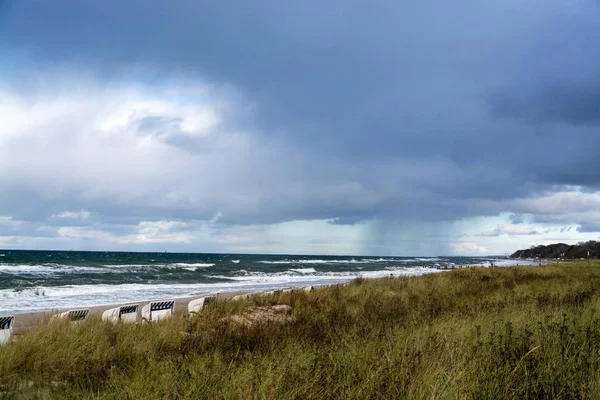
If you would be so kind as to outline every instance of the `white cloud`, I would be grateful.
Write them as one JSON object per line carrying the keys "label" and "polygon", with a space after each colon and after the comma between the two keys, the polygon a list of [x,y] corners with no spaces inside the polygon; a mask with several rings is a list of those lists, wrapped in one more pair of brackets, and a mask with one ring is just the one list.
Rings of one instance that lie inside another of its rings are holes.
{"label": "white cloud", "polygon": [[600,225],[600,192],[585,192],[575,189],[572,191],[564,191],[553,193],[548,193],[537,197],[515,200],[511,205],[511,210],[518,213],[525,213],[534,215],[535,221],[546,223],[577,224],[584,225]]}
{"label": "white cloud", "polygon": [[182,231],[189,226],[189,224],[177,221],[142,221],[137,226],[134,233],[125,234],[121,235],[104,230],[87,227],[62,227],[58,228],[57,232],[59,236],[68,238],[77,239],[96,240],[121,244],[176,243],[191,243],[193,236],[190,232]]}
{"label": "white cloud", "polygon": [[531,227],[526,225],[504,224],[499,224],[493,231],[486,233],[481,234],[481,236],[493,236],[508,235],[512,236],[521,235],[534,235],[539,232]]}
{"label": "white cloud", "polygon": [[58,214],[53,215],[54,220],[55,219],[66,219],[81,220],[85,220],[89,218],[91,214],[87,211],[83,210],[79,211],[65,211]]}
{"label": "white cloud", "polygon": [[[89,81],[66,81],[58,92],[52,87],[45,87],[28,97],[0,89],[0,120],[4,121],[0,135],[0,190],[6,192],[19,188],[39,202],[76,203],[90,212],[103,212],[90,207],[100,204],[102,208],[149,208],[167,210],[181,209],[210,218],[220,207],[226,212],[247,212],[256,207],[256,203],[250,200],[260,197],[255,182],[251,178],[257,168],[265,168],[273,156],[279,157],[279,152],[256,144],[244,132],[219,132],[220,116],[213,103],[228,107],[215,93],[198,96],[198,87],[172,89],[168,97],[159,98],[155,91],[133,85],[101,86]],[[55,214],[58,219],[80,219],[86,215],[73,210]],[[148,132],[140,133],[140,124],[149,116],[157,123],[145,121]],[[176,120],[175,126],[161,126],[162,121]]]}
{"label": "white cloud", "polygon": [[480,255],[485,255],[490,254],[489,249],[484,246],[478,244],[473,242],[453,242],[455,243],[450,243],[450,247],[453,249],[455,254],[468,256],[473,255],[475,256]]}
{"label": "white cloud", "polygon": [[7,231],[6,230],[15,232],[19,230],[25,226],[26,222],[24,221],[14,220],[12,216],[0,216],[0,228],[5,231]]}
{"label": "white cloud", "polygon": [[[539,197],[512,201],[458,198],[436,195],[437,191],[450,193],[457,183],[473,181],[482,171],[468,170],[448,160],[431,160],[425,163],[402,158],[371,161],[336,159],[334,154],[314,159],[278,140],[235,129],[226,122],[239,110],[218,87],[174,85],[163,91],[132,84],[102,85],[94,81],[69,79],[54,83],[48,77],[38,89],[27,96],[0,87],[0,171],[1,207],[16,216],[27,215],[27,222],[0,216],[1,235],[13,236],[15,229],[31,228],[20,243],[37,240],[45,246],[98,242],[119,244],[134,249],[139,245],[157,243],[188,244],[187,249],[284,252],[354,254],[479,254],[493,250],[497,253],[523,246],[512,239],[540,232],[539,226],[521,227],[494,220],[493,224],[468,217],[457,229],[443,228],[439,221],[456,211],[487,215],[503,210],[533,214],[544,223],[567,225],[600,224],[600,194],[577,191],[545,194]],[[495,236],[468,244],[448,245],[458,234],[490,232]],[[328,225],[327,220],[340,216],[340,222],[357,216],[374,219],[362,225]],[[387,219],[390,211],[389,227],[377,226],[376,218]],[[87,224],[83,226],[42,227],[44,220],[50,225]],[[110,224],[128,227],[125,233],[105,226]],[[419,218],[428,219],[437,227],[420,223]],[[55,231],[60,242],[50,242]],[[185,227],[183,220],[196,221]],[[569,238],[581,238],[571,231]],[[99,225],[90,225],[91,218]]]}

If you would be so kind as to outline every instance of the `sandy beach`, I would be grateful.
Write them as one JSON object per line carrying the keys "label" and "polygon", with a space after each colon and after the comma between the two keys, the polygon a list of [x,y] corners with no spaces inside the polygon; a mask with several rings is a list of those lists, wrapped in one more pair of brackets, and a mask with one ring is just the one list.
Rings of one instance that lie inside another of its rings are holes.
{"label": "sandy beach", "polygon": [[[14,314],[15,318],[14,332],[17,334],[21,331],[28,329],[39,323],[49,319],[54,315],[68,310],[64,309],[57,309],[54,310],[26,313]],[[188,304],[191,300],[203,297],[203,295],[196,296],[170,299],[157,299],[149,301],[138,302],[140,311],[143,306],[153,301],[170,300],[175,300],[175,313],[187,313],[187,308]],[[103,312],[109,309],[121,306],[126,304],[112,304],[110,305],[106,305],[86,307],[89,311],[88,318],[91,317],[101,318]],[[254,292],[243,291],[220,293],[218,293],[218,300],[226,300],[238,295],[252,293]]]}

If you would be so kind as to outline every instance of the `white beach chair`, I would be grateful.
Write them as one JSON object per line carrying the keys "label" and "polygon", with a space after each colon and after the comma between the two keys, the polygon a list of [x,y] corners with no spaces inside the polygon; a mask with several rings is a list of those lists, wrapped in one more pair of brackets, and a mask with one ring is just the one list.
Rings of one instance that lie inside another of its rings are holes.
{"label": "white beach chair", "polygon": [[292,288],[288,288],[283,288],[271,290],[272,291],[263,292],[262,295],[278,295],[283,293],[287,293],[292,291]]}
{"label": "white beach chair", "polygon": [[12,333],[14,322],[14,316],[0,316],[0,345],[6,343],[10,340]]}
{"label": "white beach chair", "polygon": [[216,295],[207,296],[192,300],[188,303],[188,312],[192,314],[194,314],[198,313],[205,307],[211,303],[215,301],[216,301],[218,294]]}
{"label": "white beach chair", "polygon": [[89,313],[89,309],[77,309],[73,310],[69,310],[58,314],[56,314],[51,317],[51,321],[66,319],[73,322],[81,321],[86,319]]}
{"label": "white beach chair", "polygon": [[110,309],[105,311],[102,315],[102,320],[111,322],[116,323],[120,321],[126,323],[135,323],[137,320],[139,305],[137,304],[131,304]]}
{"label": "white beach chair", "polygon": [[175,302],[173,299],[168,301],[159,301],[151,302],[145,305],[142,309],[142,320],[148,322],[152,322],[167,318],[171,316],[174,312],[174,308]]}
{"label": "white beach chair", "polygon": [[261,293],[249,293],[247,294],[243,294],[232,297],[232,300],[237,300],[248,299],[254,297],[255,297]]}

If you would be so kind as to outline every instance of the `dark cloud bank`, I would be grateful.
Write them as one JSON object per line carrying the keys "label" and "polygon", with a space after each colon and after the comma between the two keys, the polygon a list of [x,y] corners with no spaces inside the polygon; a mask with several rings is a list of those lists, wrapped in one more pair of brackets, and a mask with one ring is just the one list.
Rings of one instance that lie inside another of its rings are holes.
{"label": "dark cloud bank", "polygon": [[[63,1],[43,2],[7,2],[0,9],[0,51],[23,56],[25,69],[64,68],[94,74],[101,82],[127,79],[132,69],[141,68],[146,85],[180,77],[235,87],[240,104],[253,104],[253,113],[229,119],[221,129],[244,129],[266,144],[278,143],[291,154],[286,165],[265,163],[257,168],[256,185],[261,192],[260,205],[253,213],[224,212],[221,223],[261,223],[328,218],[339,224],[353,224],[367,219],[436,221],[511,211],[511,201],[578,184],[588,191],[600,188],[600,74],[598,6],[591,2],[540,1],[526,2],[513,0],[486,2],[296,2],[236,2],[232,3],[183,1],[176,3]],[[152,115],[139,121],[139,134],[164,134],[172,145],[194,150],[197,144],[177,134],[180,121]],[[217,203],[205,209],[184,209],[140,204],[136,211],[140,218],[150,216],[209,219],[223,206]],[[131,217],[130,207],[108,202],[86,203],[74,195],[68,209],[86,208],[116,217]],[[0,203],[25,218],[37,218],[38,206],[23,207],[19,195]],[[44,202],[45,214],[60,212],[65,203]],[[242,182],[232,182],[231,197],[243,197],[245,192],[234,187]],[[584,225],[580,232],[596,231],[598,226]],[[28,83],[14,80],[9,85],[17,88]],[[18,72],[5,66],[14,77]]]}

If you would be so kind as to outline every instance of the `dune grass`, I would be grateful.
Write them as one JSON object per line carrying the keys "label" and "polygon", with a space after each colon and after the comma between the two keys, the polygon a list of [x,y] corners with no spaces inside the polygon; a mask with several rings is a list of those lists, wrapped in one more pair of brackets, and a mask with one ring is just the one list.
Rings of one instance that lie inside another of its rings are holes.
{"label": "dune grass", "polygon": [[[300,291],[242,301],[216,302],[194,318],[182,315],[151,325],[114,325],[92,319],[79,324],[57,323],[41,325],[23,334],[18,340],[0,348],[0,398],[194,399],[198,398],[255,399],[323,399],[462,398],[485,399],[510,398],[597,398],[600,393],[600,300],[600,262],[588,261],[547,266],[459,270],[418,277],[354,280],[350,285],[323,289],[308,293]],[[293,319],[283,322],[268,322],[242,325],[224,317],[241,314],[247,306],[285,304],[292,306]]]}

